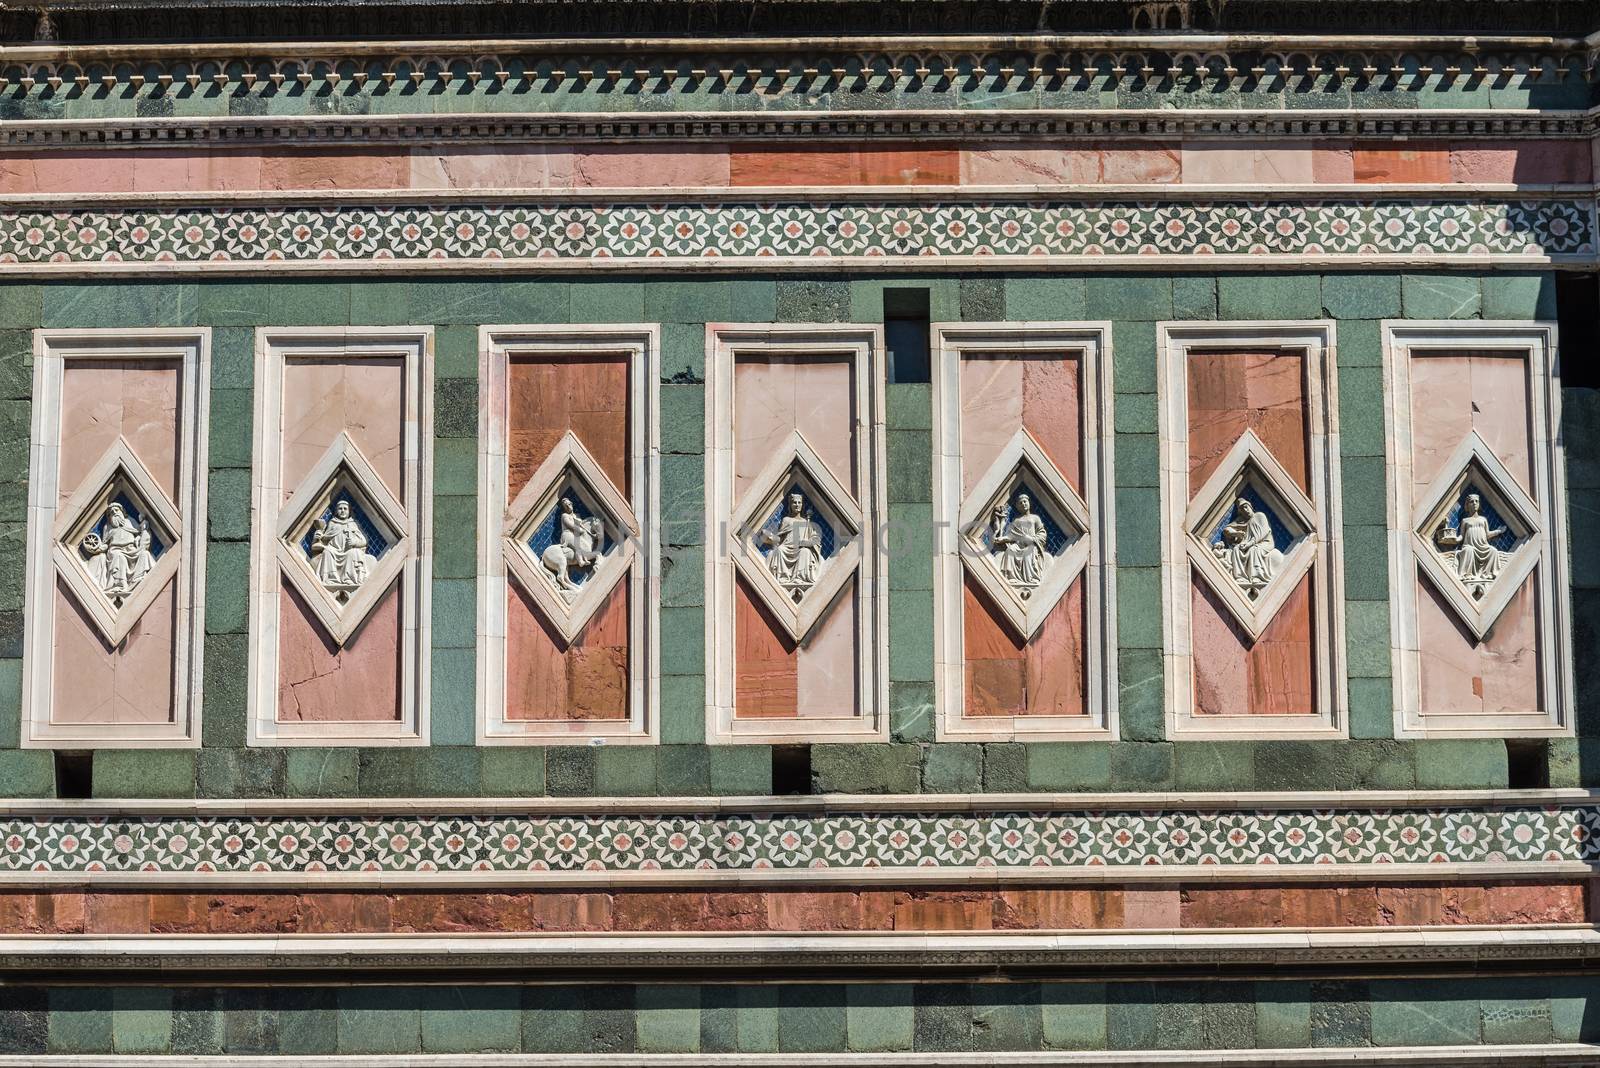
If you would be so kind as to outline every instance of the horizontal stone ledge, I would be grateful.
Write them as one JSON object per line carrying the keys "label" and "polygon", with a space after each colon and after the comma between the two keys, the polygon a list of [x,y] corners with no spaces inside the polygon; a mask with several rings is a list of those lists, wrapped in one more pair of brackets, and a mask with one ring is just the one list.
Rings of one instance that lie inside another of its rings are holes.
{"label": "horizontal stone ledge", "polygon": [[1082,792],[770,795],[679,797],[508,797],[328,798],[0,799],[0,818],[201,817],[339,816],[562,815],[659,815],[895,813],[1127,811],[1149,813],[1186,809],[1205,812],[1247,812],[1271,810],[1351,811],[1369,809],[1430,809],[1459,808],[1494,810],[1510,807],[1575,808],[1600,803],[1600,787],[1472,790],[1400,791]]}
{"label": "horizontal stone ledge", "polygon": [[1600,865],[1582,861],[1530,861],[1509,863],[1295,864],[1177,864],[996,867],[912,867],[695,869],[418,871],[183,871],[0,871],[0,891],[225,888],[239,890],[429,890],[439,892],[466,889],[630,889],[650,887],[772,887],[777,886],[860,887],[933,886],[962,889],[1031,885],[1090,886],[1247,883],[1302,884],[1523,881],[1555,881],[1600,875]]}
{"label": "horizontal stone ledge", "polygon": [[[1077,1051],[956,1053],[662,1053],[584,1054],[540,1053],[405,1054],[403,1063],[414,1068],[738,1068],[1345,1068],[1354,1064],[1363,1068],[1589,1068],[1600,1063],[1600,1048],[1584,1043],[1554,1043],[1546,1045],[1440,1046],[1295,1049]],[[253,1068],[286,1064],[279,1055],[148,1055],[0,1054],[0,1068],[97,1068],[111,1063],[124,1068]],[[301,1055],[293,1057],[295,1068],[389,1068],[399,1062],[394,1055]]]}
{"label": "horizontal stone ledge", "polygon": [[1423,964],[1462,967],[1516,963],[1581,964],[1600,958],[1600,929],[1585,927],[1528,928],[1163,931],[1038,933],[679,935],[656,933],[510,936],[446,935],[36,936],[0,937],[0,972],[77,971],[170,973],[184,971],[256,972],[260,969],[417,971],[511,969],[616,973],[614,969],[908,969],[950,971],[988,968],[1073,969],[1305,967],[1382,965],[1389,968]]}

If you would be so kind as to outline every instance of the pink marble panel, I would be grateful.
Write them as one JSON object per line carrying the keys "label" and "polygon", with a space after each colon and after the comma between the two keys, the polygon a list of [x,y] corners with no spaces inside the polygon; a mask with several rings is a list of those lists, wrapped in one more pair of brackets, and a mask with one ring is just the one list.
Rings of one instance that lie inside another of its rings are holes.
{"label": "pink marble panel", "polygon": [[1086,714],[1084,632],[1084,583],[1082,577],[1075,581],[1029,642],[1022,641],[1005,621],[984,592],[969,578],[963,584],[963,641],[965,690],[965,715],[977,717],[1010,716],[1073,716]]}
{"label": "pink marble panel", "polygon": [[1314,713],[1315,665],[1313,639],[1315,623],[1311,572],[1307,572],[1258,639],[1252,642],[1224,607],[1198,579],[1191,579],[1191,608],[1195,711],[1196,715],[1310,715]]}
{"label": "pink marble panel", "polygon": [[514,498],[568,430],[572,431],[622,493],[627,494],[630,461],[628,359],[625,355],[561,355],[517,356],[508,362],[508,493]]}
{"label": "pink marble panel", "polygon": [[1171,183],[1179,181],[1182,173],[1181,150],[1177,144],[1154,144],[1134,147],[1106,146],[1101,149],[1101,175],[1103,183],[1114,184]]}
{"label": "pink marble panel", "polygon": [[735,594],[735,714],[741,718],[795,718],[799,712],[798,650],[742,580],[737,580]]}
{"label": "pink marble panel", "polygon": [[267,190],[333,190],[405,188],[410,181],[410,160],[405,152],[383,147],[365,148],[344,146],[337,149],[279,149],[264,157],[261,170],[263,188]]}
{"label": "pink marble panel", "polygon": [[35,155],[29,154],[0,154],[0,194],[20,195],[39,192],[34,164]]}
{"label": "pink marble panel", "polygon": [[348,434],[398,501],[407,506],[402,476],[406,400],[404,363],[400,357],[386,358],[291,358],[284,363],[282,441],[282,487],[285,501],[343,430]]}
{"label": "pink marble panel", "polygon": [[1450,152],[1451,180],[1458,182],[1534,185],[1590,182],[1592,170],[1591,147],[1586,141],[1532,140],[1521,142],[1471,142],[1452,146]]}
{"label": "pink marble panel", "polygon": [[58,580],[55,592],[51,722],[60,724],[169,723],[174,717],[174,635],[176,631],[175,580],[169,581],[116,648],[108,646],[67,587]]}
{"label": "pink marble panel", "polygon": [[1309,145],[1289,147],[1262,142],[1184,143],[1182,150],[1182,180],[1184,184],[1241,184],[1245,183],[1304,184],[1315,181],[1313,150]]}
{"label": "pink marble panel", "polygon": [[1354,157],[1352,145],[1329,142],[1314,143],[1312,163],[1314,182],[1321,184],[1350,184],[1354,182]]}
{"label": "pink marble panel", "polygon": [[1094,185],[1100,181],[1100,151],[1093,147],[1085,147],[1000,144],[967,148],[961,151],[961,182],[965,185]]}
{"label": "pink marble panel", "polygon": [[1538,634],[1537,569],[1524,583],[1483,642],[1476,642],[1428,579],[1417,576],[1418,633],[1420,654],[1420,709],[1423,714],[1489,714],[1537,712],[1544,707],[1539,666],[1542,659]]}
{"label": "pink marble panel", "polygon": [[997,354],[964,356],[960,370],[963,489],[969,493],[1020,427],[1027,429],[1077,492],[1082,493],[1081,428],[1078,361],[1074,358],[1044,353],[1035,355]]}
{"label": "pink marble panel", "polygon": [[42,193],[121,193],[134,191],[134,169],[129,156],[119,153],[112,156],[95,151],[41,152],[33,157],[34,191]]}
{"label": "pink marble panel", "polygon": [[412,189],[452,189],[515,188],[528,189],[569,188],[573,183],[573,154],[571,148],[535,145],[431,146],[411,149],[409,183]]}
{"label": "pink marble panel", "polygon": [[507,591],[507,640],[506,673],[507,719],[517,721],[585,721],[627,719],[630,702],[628,614],[631,596],[628,580],[624,577],[569,647],[549,625],[531,599],[514,583]]}
{"label": "pink marble panel", "polygon": [[143,192],[234,191],[256,191],[262,189],[263,153],[255,150],[234,150],[159,149],[138,151],[130,156],[135,191]]}
{"label": "pink marble panel", "polygon": [[1084,580],[1081,575],[1072,584],[1029,642],[1025,651],[1025,715],[1078,716],[1087,714],[1085,690],[1085,651],[1083,641],[1087,623],[1085,615]]}
{"label": "pink marble panel", "polygon": [[858,712],[858,686],[857,667],[858,615],[855,586],[852,582],[796,652],[795,676],[797,689],[796,712],[801,718],[853,716]]}
{"label": "pink marble panel", "polygon": [[119,436],[124,437],[158,484],[176,502],[179,471],[178,413],[181,373],[176,361],[66,361],[63,375],[60,448],[58,478],[60,502],[64,503]]}
{"label": "pink marble panel", "polygon": [[1247,428],[1252,430],[1296,482],[1308,495],[1309,431],[1305,400],[1303,359],[1299,354],[1268,352],[1190,352],[1188,370],[1188,396],[1190,493],[1197,492]]}
{"label": "pink marble panel", "polygon": [[1530,406],[1526,358],[1515,354],[1465,353],[1415,357],[1412,361],[1412,456],[1414,490],[1421,493],[1439,473],[1469,431],[1476,430],[1523,488],[1532,494]]}
{"label": "pink marble panel", "polygon": [[738,358],[734,376],[734,500],[740,500],[752,482],[782,447],[792,431],[798,429],[825,465],[846,488],[857,493],[855,463],[855,399],[852,384],[853,364],[848,357],[818,359],[764,356]]}
{"label": "pink marble panel", "polygon": [[283,722],[395,722],[401,717],[401,593],[397,583],[373,608],[362,627],[341,648],[331,640],[297,592],[285,582],[280,588],[278,721]]}
{"label": "pink marble panel", "polygon": [[625,146],[601,145],[574,150],[572,158],[572,184],[578,188],[674,187],[679,188],[708,188],[725,187],[730,184],[730,157],[726,146],[715,146],[669,149],[642,149]]}

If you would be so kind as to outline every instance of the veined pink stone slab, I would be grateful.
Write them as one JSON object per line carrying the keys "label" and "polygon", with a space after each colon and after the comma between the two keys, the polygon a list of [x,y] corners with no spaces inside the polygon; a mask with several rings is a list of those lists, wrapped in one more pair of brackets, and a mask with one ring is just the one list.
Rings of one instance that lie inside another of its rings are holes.
{"label": "veined pink stone slab", "polygon": [[756,356],[737,359],[734,376],[735,500],[741,500],[753,478],[758,476],[796,428],[844,487],[856,493],[855,450],[855,402],[852,386],[852,362],[846,357],[828,359]]}
{"label": "veined pink stone slab", "polygon": [[628,362],[627,356],[579,356],[563,354],[556,356],[515,356],[508,364],[508,432],[509,492],[514,498],[567,431],[571,429],[624,496],[628,495],[629,459],[628,423],[629,415]]}
{"label": "veined pink stone slab", "polygon": [[373,608],[363,625],[342,648],[333,643],[295,590],[286,583],[280,587],[278,722],[388,722],[401,718],[400,685],[401,592],[397,583]]}
{"label": "veined pink stone slab", "polygon": [[34,156],[35,192],[88,193],[119,193],[134,191],[134,177],[131,157],[124,153],[109,154],[101,152],[87,151],[83,152],[44,152]]}
{"label": "veined pink stone slab", "polygon": [[1133,147],[1102,147],[1101,152],[1101,179],[1106,184],[1172,183],[1180,181],[1182,170],[1180,146],[1173,144],[1158,144]]}
{"label": "veined pink stone slab", "polygon": [[1449,146],[1423,142],[1400,145],[1384,142],[1370,145],[1358,143],[1354,146],[1354,172],[1357,183],[1391,184],[1446,183],[1451,180]]}
{"label": "veined pink stone slab", "polygon": [[1007,353],[966,355],[961,361],[962,447],[964,492],[970,492],[1020,428],[1028,430],[1073,488],[1082,494],[1081,437],[1078,360],[1056,354],[1020,355]]}
{"label": "veined pink stone slab", "polygon": [[263,156],[259,150],[212,150],[189,148],[142,150],[127,155],[126,161],[132,165],[134,189],[143,192],[230,191],[256,191],[262,189]]}
{"label": "veined pink stone slab", "polygon": [[403,456],[405,412],[404,366],[401,357],[389,358],[292,358],[285,362],[283,390],[282,486],[285,501],[342,432],[346,431],[396,499],[407,505],[401,472]]}
{"label": "veined pink stone slab", "polygon": [[1313,144],[1313,180],[1319,184],[1349,184],[1354,182],[1354,163],[1353,150],[1350,145],[1331,142],[1319,142]]}
{"label": "veined pink stone slab", "polygon": [[1127,889],[1123,891],[1123,927],[1131,929],[1150,929],[1177,930],[1182,924],[1181,891],[1175,889]]}
{"label": "veined pink stone slab", "polygon": [[730,158],[726,145],[671,149],[639,149],[622,146],[603,145],[574,150],[572,157],[572,184],[578,188],[673,187],[682,188],[720,188],[730,185]]}
{"label": "veined pink stone slab", "polygon": [[178,473],[178,437],[177,416],[181,378],[177,362],[162,361],[68,360],[63,373],[60,452],[58,473],[59,499],[64,503],[119,436],[125,437],[158,485],[176,502]]}
{"label": "veined pink stone slab", "polygon": [[858,620],[855,585],[852,581],[812,632],[806,643],[798,647],[796,657],[797,715],[801,717],[837,717],[857,714],[859,690],[857,672],[857,626]]}
{"label": "veined pink stone slab", "polygon": [[1472,142],[1452,146],[1450,153],[1451,178],[1457,182],[1488,183],[1511,183],[1530,185],[1590,182],[1592,165],[1590,145],[1584,141],[1532,140],[1521,142]]}
{"label": "veined pink stone slab", "polygon": [[335,150],[311,149],[279,149],[264,157],[261,171],[263,188],[269,190],[332,190],[405,188],[410,180],[410,159],[405,151],[386,148],[367,149],[343,147]]}
{"label": "veined pink stone slab", "polygon": [[509,145],[503,146],[440,147],[427,146],[411,149],[409,183],[412,189],[450,189],[511,188],[538,189],[571,187],[573,175],[572,152],[570,148],[536,145]]}
{"label": "veined pink stone slab", "polygon": [[1530,402],[1525,358],[1519,355],[1466,354],[1412,358],[1412,459],[1414,490],[1419,493],[1433,481],[1469,431],[1476,430],[1520,485],[1532,494]]}
{"label": "veined pink stone slab", "polygon": [[1100,182],[1100,151],[1094,148],[1000,144],[962,149],[961,155],[961,182],[965,185],[1091,185]]}
{"label": "veined pink stone slab", "polygon": [[1023,366],[1021,361],[1003,355],[999,356],[966,356],[960,362],[961,432],[963,494],[969,494],[992,465],[1023,422]]}
{"label": "veined pink stone slab", "polygon": [[1248,183],[1305,184],[1315,181],[1312,147],[1285,147],[1262,142],[1238,142],[1226,143],[1194,142],[1182,146],[1182,180],[1184,184],[1235,184]]}
{"label": "veined pink stone slab", "polygon": [[1541,661],[1538,634],[1537,569],[1526,580],[1482,643],[1476,642],[1428,579],[1417,575],[1418,635],[1420,654],[1420,708],[1423,714],[1487,714],[1536,712],[1543,707],[1539,666]]}
{"label": "veined pink stone slab", "polygon": [[1197,492],[1247,428],[1252,429],[1297,484],[1308,493],[1308,429],[1305,406],[1303,359],[1298,354],[1267,352],[1224,353],[1218,352],[1190,352],[1188,370],[1188,394],[1190,493]]}
{"label": "veined pink stone slab", "polygon": [[1025,654],[1025,714],[1037,716],[1078,716],[1087,714],[1085,691],[1085,657],[1083,637],[1086,632],[1084,578],[1080,575],[1071,585],[1028,643]]}
{"label": "veined pink stone slab", "polygon": [[0,194],[22,195],[39,192],[34,165],[35,154],[0,154]]}
{"label": "veined pink stone slab", "polygon": [[170,579],[117,648],[108,647],[63,582],[56,584],[51,722],[59,724],[168,723],[174,716],[174,660],[173,637],[176,625],[175,581]]}
{"label": "veined pink stone slab", "polygon": [[531,599],[513,582],[507,592],[508,624],[506,686],[508,719],[522,721],[580,721],[626,719],[629,712],[628,616],[631,596],[628,580],[624,578],[569,647],[563,644]]}
{"label": "veined pink stone slab", "polygon": [[1212,593],[1197,579],[1191,577],[1191,620],[1196,715],[1314,715],[1315,663],[1312,642],[1314,619],[1311,588],[1312,572],[1307,573],[1254,644]]}
{"label": "veined pink stone slab", "polygon": [[788,640],[781,627],[771,620],[757,598],[747,589],[742,579],[737,581],[735,593],[735,714],[741,718],[792,718],[798,715],[799,704],[798,681],[798,651]]}

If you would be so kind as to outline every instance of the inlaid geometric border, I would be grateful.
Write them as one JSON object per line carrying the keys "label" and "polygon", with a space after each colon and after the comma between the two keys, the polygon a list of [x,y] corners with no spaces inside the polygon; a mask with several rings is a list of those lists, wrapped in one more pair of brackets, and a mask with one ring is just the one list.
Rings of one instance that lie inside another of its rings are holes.
{"label": "inlaid geometric border", "polygon": [[465,205],[184,206],[94,210],[0,210],[0,262],[42,273],[180,266],[237,269],[240,265],[313,266],[610,263],[867,260],[1022,257],[1026,262],[1168,256],[1349,258],[1364,263],[1385,257],[1528,257],[1594,257],[1596,250],[1595,203],[1577,199],[1497,202],[1328,200],[1284,202],[1144,202],[1140,201],[898,202],[722,202],[655,204],[561,202]]}
{"label": "inlaid geometric border", "polygon": [[560,881],[565,874],[588,881],[631,877],[655,883],[794,876],[833,882],[879,876],[964,881],[1026,875],[1066,879],[1126,868],[1157,876],[1183,870],[1198,878],[1242,873],[1259,878],[1266,868],[1286,866],[1334,877],[1355,865],[1369,872],[1391,866],[1420,866],[1448,876],[1451,866],[1541,868],[1600,863],[1600,800],[1566,806],[1453,804],[1430,808],[1134,809],[873,814],[794,812],[582,816],[496,813],[433,815],[416,811],[385,815],[7,815],[0,818],[0,886],[100,875],[111,881],[159,881],[165,877],[252,881],[252,876],[348,877],[455,885],[463,876]]}

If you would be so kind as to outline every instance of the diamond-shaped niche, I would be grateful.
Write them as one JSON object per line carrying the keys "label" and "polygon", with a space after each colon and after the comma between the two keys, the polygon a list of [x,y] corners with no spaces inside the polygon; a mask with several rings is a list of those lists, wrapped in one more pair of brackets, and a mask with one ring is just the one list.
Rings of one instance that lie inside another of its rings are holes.
{"label": "diamond-shaped niche", "polygon": [[577,637],[629,569],[640,533],[632,508],[574,433],[568,431],[506,510],[501,545],[509,572],[540,608],[543,615],[568,644]]}
{"label": "diamond-shaped niche", "polygon": [[1252,430],[1246,431],[1195,496],[1186,516],[1188,552],[1193,567],[1253,640],[1259,637],[1314,561],[1316,549],[1315,507]]}
{"label": "diamond-shaped niche", "polygon": [[58,514],[53,555],[59,572],[107,644],[117,646],[170,579],[177,567],[181,523],[177,510],[126,440],[120,437],[88,473],[75,493]]}
{"label": "diamond-shaped niche", "polygon": [[296,489],[282,511],[277,550],[282,571],[334,641],[342,646],[356,631],[402,569],[409,556],[409,520],[403,507],[394,497],[347,433],[341,433]]}
{"label": "diamond-shaped niche", "polygon": [[1482,641],[1538,561],[1538,508],[1475,430],[1466,437],[1442,468],[1440,476],[1418,497],[1419,504],[1413,518],[1413,547],[1420,566],[1476,638]]}
{"label": "diamond-shaped niche", "polygon": [[1020,428],[974,487],[961,512],[963,565],[1024,640],[1031,638],[1088,562],[1090,549],[1088,508],[1030,434]]}
{"label": "diamond-shaped niche", "polygon": [[857,570],[860,559],[861,514],[858,503],[798,431],[794,431],[757,477],[735,511],[738,526],[734,534],[733,562],[741,575],[794,642],[803,642]]}

